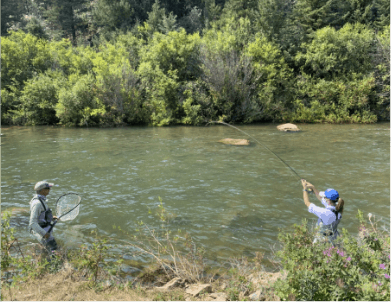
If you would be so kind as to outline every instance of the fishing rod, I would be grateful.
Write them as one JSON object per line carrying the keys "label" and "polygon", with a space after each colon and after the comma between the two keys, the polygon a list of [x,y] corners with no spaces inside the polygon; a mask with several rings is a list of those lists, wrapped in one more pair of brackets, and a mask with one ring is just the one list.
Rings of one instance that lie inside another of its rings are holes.
{"label": "fishing rod", "polygon": [[[222,124],[233,128],[241,132],[250,137],[261,145],[273,154],[285,164],[299,179],[301,181],[303,178],[289,165],[279,156],[274,152],[267,147],[267,146],[263,144],[259,141],[244,131],[232,125],[228,124],[224,122],[218,121],[211,121],[206,124],[206,126],[207,126],[212,123]],[[312,190],[307,188],[308,192],[312,192]]]}

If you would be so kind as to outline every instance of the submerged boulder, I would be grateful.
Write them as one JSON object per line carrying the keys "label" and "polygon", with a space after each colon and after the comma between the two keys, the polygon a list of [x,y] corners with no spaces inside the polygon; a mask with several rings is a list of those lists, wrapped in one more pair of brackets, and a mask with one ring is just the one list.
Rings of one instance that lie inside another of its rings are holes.
{"label": "submerged boulder", "polygon": [[277,126],[277,129],[281,131],[287,131],[285,132],[289,131],[296,132],[301,130],[295,125],[290,123],[285,123],[287,124],[284,124]]}
{"label": "submerged boulder", "polygon": [[233,145],[249,145],[250,143],[250,141],[246,139],[236,139],[226,138],[218,141],[219,142],[224,144]]}

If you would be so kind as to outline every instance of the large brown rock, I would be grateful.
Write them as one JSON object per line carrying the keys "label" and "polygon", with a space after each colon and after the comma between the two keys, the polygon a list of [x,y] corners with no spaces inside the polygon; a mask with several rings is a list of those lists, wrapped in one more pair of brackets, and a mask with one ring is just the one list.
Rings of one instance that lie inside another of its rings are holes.
{"label": "large brown rock", "polygon": [[226,144],[233,145],[249,145],[250,143],[250,141],[246,139],[236,139],[226,138],[218,141],[219,142]]}
{"label": "large brown rock", "polygon": [[284,124],[277,126],[277,129],[281,131],[287,131],[285,132],[289,131],[296,132],[301,130],[295,125],[290,123],[286,123],[288,124]]}
{"label": "large brown rock", "polygon": [[201,293],[210,293],[212,289],[211,284],[193,284],[195,285],[190,285],[186,290],[186,292],[194,297],[198,296]]}
{"label": "large brown rock", "polygon": [[156,287],[156,289],[165,291],[166,290],[170,290],[181,285],[182,281],[180,278],[174,278],[163,286],[159,287]]}

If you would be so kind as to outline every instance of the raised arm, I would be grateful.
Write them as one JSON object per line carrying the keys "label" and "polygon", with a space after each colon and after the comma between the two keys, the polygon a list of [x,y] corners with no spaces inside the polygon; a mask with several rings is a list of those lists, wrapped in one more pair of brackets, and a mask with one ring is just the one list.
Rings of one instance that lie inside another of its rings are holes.
{"label": "raised arm", "polygon": [[301,182],[303,186],[303,199],[306,206],[309,207],[311,203],[310,204],[308,193],[306,190],[307,187],[308,189],[307,182],[303,179],[302,178]]}

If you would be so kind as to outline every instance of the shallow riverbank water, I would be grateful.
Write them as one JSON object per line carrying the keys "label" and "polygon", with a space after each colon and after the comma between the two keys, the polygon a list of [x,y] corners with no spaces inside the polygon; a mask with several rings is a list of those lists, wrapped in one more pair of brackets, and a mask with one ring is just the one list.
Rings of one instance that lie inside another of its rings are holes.
{"label": "shallow riverbank water", "polygon": [[[32,240],[27,232],[29,201],[34,194],[33,187],[35,182],[46,179],[58,185],[51,190],[49,201],[53,205],[58,196],[71,191],[82,195],[82,207],[79,215],[74,221],[57,224],[55,234],[67,247],[75,247],[92,240],[91,230],[97,230],[102,235],[109,235],[113,244],[118,239],[125,239],[119,231],[113,229],[113,224],[132,233],[137,226],[137,220],[156,228],[161,225],[149,211],[157,208],[160,196],[166,209],[175,216],[171,228],[190,232],[198,246],[205,246],[207,258],[220,264],[229,258],[244,255],[251,256],[258,251],[271,255],[270,247],[276,243],[279,229],[286,229],[305,218],[315,223],[315,217],[308,212],[302,200],[302,188],[297,176],[263,146],[251,140],[251,146],[229,146],[216,142],[223,138],[249,138],[230,127],[214,125],[206,127],[131,127],[107,129],[91,128],[87,129],[46,127],[2,127],[1,191],[2,211],[13,210],[12,224],[18,229],[16,235],[26,243]],[[297,133],[278,132],[275,124],[237,126],[266,145],[283,159],[300,175],[322,190],[332,187],[338,190],[345,201],[345,211],[340,227],[348,229],[351,233],[357,233],[357,209],[362,210],[366,216],[370,212],[389,229],[390,210],[390,129],[389,122],[371,125],[298,125],[304,131]],[[119,253],[126,254],[127,248],[119,246]],[[320,205],[312,194],[311,201]]]}

